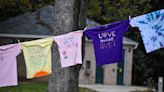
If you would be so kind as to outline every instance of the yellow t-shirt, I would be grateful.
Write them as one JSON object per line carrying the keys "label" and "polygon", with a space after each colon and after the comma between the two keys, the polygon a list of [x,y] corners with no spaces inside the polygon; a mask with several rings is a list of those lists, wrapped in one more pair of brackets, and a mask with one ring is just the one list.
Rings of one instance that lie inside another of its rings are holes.
{"label": "yellow t-shirt", "polygon": [[40,76],[45,76],[52,73],[51,66],[51,49],[53,38],[44,38],[46,39],[42,39],[31,41],[26,42],[22,43],[22,47],[24,55],[26,65],[27,77],[28,79],[33,78],[42,77]]}

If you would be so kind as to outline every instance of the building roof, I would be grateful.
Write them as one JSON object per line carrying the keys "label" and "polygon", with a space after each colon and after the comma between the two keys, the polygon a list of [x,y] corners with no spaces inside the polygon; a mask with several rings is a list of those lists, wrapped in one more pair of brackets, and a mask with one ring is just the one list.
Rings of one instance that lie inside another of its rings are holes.
{"label": "building roof", "polygon": [[[46,25],[43,24],[49,24],[51,28],[52,27],[53,27],[54,20],[53,22],[54,16],[54,11],[53,6],[48,6],[43,8],[42,8],[38,10],[40,13],[40,18],[38,18],[38,15],[36,11],[31,13],[28,13],[14,17],[2,22],[0,22],[0,33],[3,34],[18,34],[22,35],[20,34],[27,35],[51,35],[53,34],[51,30],[50,32],[49,26],[48,28]],[[43,23],[39,22],[41,21],[45,23]]]}
{"label": "building roof", "polygon": [[[34,12],[30,13],[26,13],[22,15],[17,16],[12,18],[9,18],[8,20],[0,22],[0,37],[9,37],[26,38],[43,38],[54,35],[53,34],[52,29],[55,22],[54,21],[54,7],[52,6],[46,6]],[[88,19],[87,18],[86,23],[87,28],[93,27],[100,26],[100,24],[92,20]],[[128,38],[124,37],[123,42],[125,44],[131,45],[135,45],[136,48],[138,44],[138,43]]]}

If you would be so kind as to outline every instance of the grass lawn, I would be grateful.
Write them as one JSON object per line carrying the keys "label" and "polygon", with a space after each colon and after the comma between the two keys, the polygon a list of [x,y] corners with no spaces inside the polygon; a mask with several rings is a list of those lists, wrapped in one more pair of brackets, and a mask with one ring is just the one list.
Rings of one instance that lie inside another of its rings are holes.
{"label": "grass lawn", "polygon": [[[33,83],[35,82],[30,83],[32,82],[28,83],[24,82],[26,83],[21,83],[17,86],[8,87],[4,87],[0,88],[0,92],[47,92],[48,84],[49,83],[41,83],[43,82],[39,83]],[[80,88],[80,92],[96,92],[85,88]]]}

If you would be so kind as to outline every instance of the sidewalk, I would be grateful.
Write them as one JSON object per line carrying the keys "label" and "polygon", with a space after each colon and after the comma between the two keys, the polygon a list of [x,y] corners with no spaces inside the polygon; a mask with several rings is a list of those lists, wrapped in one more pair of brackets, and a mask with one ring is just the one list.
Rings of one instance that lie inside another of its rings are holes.
{"label": "sidewalk", "polygon": [[78,85],[81,87],[88,88],[94,90],[98,92],[129,92],[138,90],[139,91],[147,90],[149,88],[144,87],[130,86],[118,86],[104,85],[97,84],[95,85]]}

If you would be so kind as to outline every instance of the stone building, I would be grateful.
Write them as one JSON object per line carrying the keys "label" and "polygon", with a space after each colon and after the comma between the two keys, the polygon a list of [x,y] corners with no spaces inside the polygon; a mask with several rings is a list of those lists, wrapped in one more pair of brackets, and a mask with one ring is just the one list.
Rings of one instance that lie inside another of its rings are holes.
{"label": "stone building", "polygon": [[124,46],[123,45],[124,52],[123,61],[118,63],[111,64],[105,65],[101,67],[96,67],[95,57],[94,52],[93,44],[92,41],[87,40],[86,43],[85,52],[86,50],[85,55],[81,71],[80,72],[79,82],[82,84],[96,84],[96,83],[108,85],[131,85],[132,81],[132,74],[133,56],[133,50],[136,49],[137,45],[137,43],[127,38],[124,38],[123,42]]}
{"label": "stone building", "polygon": [[[82,84],[96,84],[94,83],[110,84],[114,85],[119,84],[131,85],[132,69],[132,65],[133,59],[132,61],[133,55],[133,50],[137,47],[138,43],[135,42],[125,37],[124,37],[123,41],[124,45],[124,62],[117,64],[106,65],[102,67],[96,67],[95,62],[94,51],[92,45],[92,41],[88,40],[86,40],[85,55],[84,61],[80,72],[79,81]],[[0,22],[0,45],[16,43],[17,43],[19,39],[21,42],[25,41],[34,40],[40,38],[45,38],[53,35],[53,31],[52,33],[54,22],[54,13],[53,6],[46,6],[37,11],[30,13],[28,13],[11,18],[5,21]],[[20,80],[26,80],[26,71],[24,59],[22,52],[17,58],[18,73],[19,79]],[[95,22],[88,19],[87,20],[87,25],[88,29],[90,27],[99,26],[99,24]],[[32,80],[47,81],[49,77],[49,76],[35,79]]]}
{"label": "stone building", "polygon": [[[137,48],[138,44],[137,42],[133,41],[132,40],[125,37],[123,39],[123,47],[124,51],[123,55],[122,62],[111,64],[105,65],[101,67],[96,67],[96,64],[94,51],[93,44],[91,40],[86,39],[85,54],[83,63],[82,68],[80,72],[79,82],[82,84],[94,84],[99,83],[97,84],[112,85],[131,85],[132,81],[132,74],[133,56],[133,50]],[[87,27],[93,27],[101,25],[91,20],[87,20]]]}

